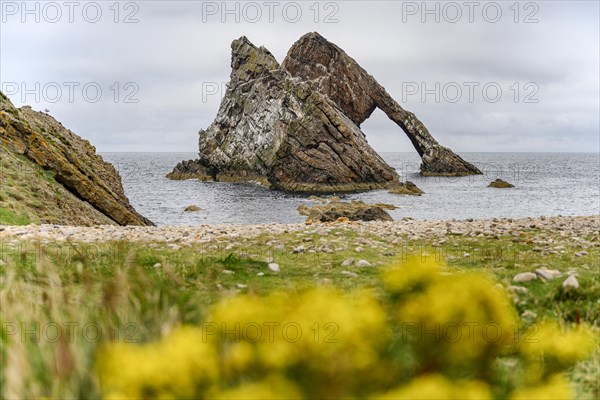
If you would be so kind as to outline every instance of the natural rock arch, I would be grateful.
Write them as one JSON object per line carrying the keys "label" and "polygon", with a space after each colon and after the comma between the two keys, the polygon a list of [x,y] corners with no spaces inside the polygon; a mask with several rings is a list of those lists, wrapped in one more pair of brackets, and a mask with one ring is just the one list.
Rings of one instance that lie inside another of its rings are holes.
{"label": "natural rock arch", "polygon": [[204,180],[229,181],[256,181],[276,189],[305,192],[333,192],[402,187],[397,173],[371,148],[359,126],[378,106],[407,133],[423,160],[421,172],[426,175],[463,175],[480,172],[476,168],[436,142],[423,125],[413,114],[401,108],[373,78],[339,48],[314,32],[302,37],[290,50],[281,66],[265,47],[255,47],[245,36],[233,41],[230,81],[214,122],[206,129],[199,132],[199,159],[181,162],[167,177],[174,179],[198,178]]}
{"label": "natural rock arch", "polygon": [[481,173],[477,168],[437,142],[417,117],[412,113],[403,109],[372,76],[367,73],[359,64],[336,45],[328,41],[316,32],[311,32],[303,36],[292,46],[282,64],[282,68],[304,81],[309,82],[313,88],[336,103],[355,124],[359,126],[378,108],[382,111],[405,132],[422,159],[421,174],[426,175],[465,175]]}

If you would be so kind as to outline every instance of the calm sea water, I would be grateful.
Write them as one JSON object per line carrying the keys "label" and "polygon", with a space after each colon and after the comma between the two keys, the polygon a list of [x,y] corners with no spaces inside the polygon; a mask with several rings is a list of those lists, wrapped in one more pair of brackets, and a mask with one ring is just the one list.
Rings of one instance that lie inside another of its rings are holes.
{"label": "calm sea water", "polygon": [[[382,157],[401,174],[403,180],[410,180],[427,193],[421,196],[405,196],[393,195],[383,190],[341,195],[342,199],[389,203],[400,207],[390,213],[396,220],[404,217],[425,220],[566,215],[596,215],[600,213],[600,161],[598,153],[465,153],[460,156],[480,167],[484,175],[455,178],[437,177],[421,177],[418,173],[420,159],[416,153],[381,153]],[[180,160],[196,158],[197,153],[104,153],[102,157],[116,166],[122,176],[125,192],[136,210],[159,225],[188,225],[230,223],[248,224],[259,223],[297,223],[305,220],[295,209],[301,204],[315,204],[304,196],[273,191],[251,183],[216,183],[195,181],[172,181],[164,177]],[[516,187],[512,189],[495,189],[485,187],[497,177],[513,183]],[[201,212],[183,212],[184,207],[194,204],[202,208]]]}

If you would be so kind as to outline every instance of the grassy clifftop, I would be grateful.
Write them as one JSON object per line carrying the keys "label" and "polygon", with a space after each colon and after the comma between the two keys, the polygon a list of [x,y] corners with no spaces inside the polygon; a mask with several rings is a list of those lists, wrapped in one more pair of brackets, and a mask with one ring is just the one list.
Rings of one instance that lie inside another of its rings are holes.
{"label": "grassy clifftop", "polygon": [[95,147],[66,128],[48,114],[34,111],[28,106],[17,109],[4,94],[0,93],[0,224],[49,223],[83,225],[110,224],[129,225],[151,225],[152,223],[135,211],[124,194],[120,176],[114,167],[97,155]]}

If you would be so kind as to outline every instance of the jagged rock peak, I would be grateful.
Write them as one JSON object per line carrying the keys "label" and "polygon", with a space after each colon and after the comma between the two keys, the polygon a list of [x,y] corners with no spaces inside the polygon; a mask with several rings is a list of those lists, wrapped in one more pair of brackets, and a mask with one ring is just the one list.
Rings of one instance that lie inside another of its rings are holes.
{"label": "jagged rock peak", "polygon": [[257,47],[249,41],[247,37],[243,36],[238,39],[234,40],[231,45],[232,50],[231,69],[232,67],[231,79],[238,79],[243,81],[247,81],[253,79],[263,76],[270,71],[279,68],[279,64],[273,55],[264,47]]}

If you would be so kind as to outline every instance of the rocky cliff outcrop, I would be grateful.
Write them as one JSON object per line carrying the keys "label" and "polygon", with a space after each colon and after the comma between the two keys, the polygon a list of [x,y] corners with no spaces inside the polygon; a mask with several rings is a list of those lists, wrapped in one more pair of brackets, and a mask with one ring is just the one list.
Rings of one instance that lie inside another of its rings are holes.
{"label": "rocky cliff outcrop", "polygon": [[292,46],[282,64],[282,68],[289,72],[292,76],[309,83],[312,88],[330,99],[359,127],[377,107],[382,111],[405,132],[422,159],[421,175],[440,175],[457,176],[481,173],[477,168],[437,142],[418,118],[412,113],[403,109],[374,78],[370,75],[353,59],[341,49],[315,32],[304,35]]}
{"label": "rocky cliff outcrop", "polygon": [[4,94],[0,93],[0,153],[2,157],[0,211],[7,216],[19,216],[18,220],[47,223],[85,225],[106,224],[133,225],[153,225],[150,221],[135,211],[124,194],[120,176],[113,166],[102,159],[91,144],[64,127],[48,114],[34,111],[27,105],[17,110]]}
{"label": "rocky cliff outcrop", "polygon": [[359,126],[372,112],[375,107],[380,107],[407,132],[423,158],[423,173],[457,174],[478,173],[477,169],[437,143],[414,115],[403,110],[372,77],[340,49],[314,32],[302,37],[292,48],[281,66],[267,49],[255,47],[245,36],[232,42],[232,56],[230,81],[214,122],[205,130],[200,130],[200,159],[180,163],[167,177],[174,179],[198,178],[204,180],[229,181],[257,181],[272,188],[290,191],[313,192],[351,191],[370,189],[403,187],[398,175],[370,146]]}

